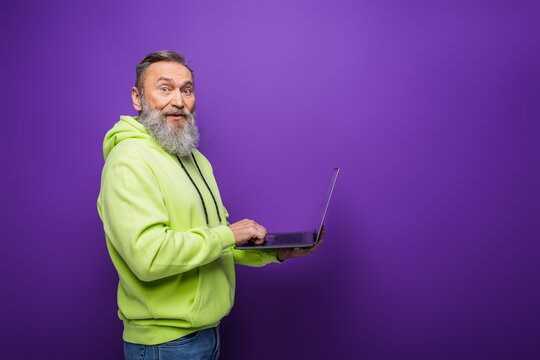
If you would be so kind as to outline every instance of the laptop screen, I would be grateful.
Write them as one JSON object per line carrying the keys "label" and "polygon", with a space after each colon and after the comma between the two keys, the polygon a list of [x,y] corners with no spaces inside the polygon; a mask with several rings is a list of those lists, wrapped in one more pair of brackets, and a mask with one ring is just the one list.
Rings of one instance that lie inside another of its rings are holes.
{"label": "laptop screen", "polygon": [[335,167],[332,173],[332,179],[329,186],[327,194],[327,200],[321,217],[321,221],[317,229],[317,233],[316,242],[318,242],[321,231],[324,224],[325,217],[326,215],[334,189],[340,169],[340,168]]}

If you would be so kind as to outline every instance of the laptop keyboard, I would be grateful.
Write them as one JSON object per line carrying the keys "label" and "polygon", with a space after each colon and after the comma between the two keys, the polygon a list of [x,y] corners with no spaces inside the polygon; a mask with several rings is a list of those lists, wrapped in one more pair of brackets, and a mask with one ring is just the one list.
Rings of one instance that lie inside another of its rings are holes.
{"label": "laptop keyboard", "polygon": [[274,238],[273,243],[282,244],[288,244],[301,241],[303,237],[303,233],[279,233],[281,234],[276,234]]}

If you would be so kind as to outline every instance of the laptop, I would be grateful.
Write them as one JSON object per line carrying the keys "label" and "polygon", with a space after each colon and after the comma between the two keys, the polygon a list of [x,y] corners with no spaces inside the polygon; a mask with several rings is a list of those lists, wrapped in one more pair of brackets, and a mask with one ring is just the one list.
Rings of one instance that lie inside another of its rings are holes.
{"label": "laptop", "polygon": [[322,218],[320,224],[316,224],[315,231],[293,232],[267,233],[265,242],[261,244],[256,244],[252,241],[249,241],[243,244],[235,246],[236,249],[244,250],[255,249],[278,248],[297,248],[310,247],[314,245],[318,242],[324,223],[325,218],[330,202],[337,179],[340,169],[336,167],[333,171],[332,180],[330,184],[328,196],[325,206],[322,212]]}

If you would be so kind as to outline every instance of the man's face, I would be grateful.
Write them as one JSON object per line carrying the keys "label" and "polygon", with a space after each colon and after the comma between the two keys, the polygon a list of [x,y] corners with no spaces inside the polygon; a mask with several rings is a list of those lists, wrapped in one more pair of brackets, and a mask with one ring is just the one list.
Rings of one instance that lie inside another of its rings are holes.
{"label": "man's face", "polygon": [[[152,64],[144,71],[143,80],[143,90],[145,99],[149,109],[158,110],[165,118],[168,123],[174,128],[182,128],[186,120],[186,116],[182,110],[186,110],[192,114],[195,104],[195,99],[193,81],[190,71],[184,66],[175,62],[157,62]],[[141,94],[139,94],[138,89],[132,88],[132,95],[134,108],[138,111],[142,110]]]}
{"label": "man's face", "polygon": [[139,121],[161,146],[165,151],[182,157],[190,155],[197,146],[199,139],[199,133],[195,121],[194,107],[195,99],[193,92],[193,84],[190,71],[184,66],[175,62],[158,62],[150,65],[145,71],[143,77],[143,91],[141,95],[136,87],[132,88],[133,106],[140,112]]}

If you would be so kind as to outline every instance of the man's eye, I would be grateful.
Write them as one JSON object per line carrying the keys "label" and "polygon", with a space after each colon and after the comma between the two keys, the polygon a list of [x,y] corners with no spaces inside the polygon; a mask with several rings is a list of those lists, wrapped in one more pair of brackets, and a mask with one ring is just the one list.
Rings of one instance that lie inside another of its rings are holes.
{"label": "man's eye", "polygon": [[162,87],[161,86],[160,91],[164,92],[168,91],[168,87]]}
{"label": "man's eye", "polygon": [[188,94],[188,95],[192,93],[192,90],[190,89],[184,89],[183,92],[184,94]]}

